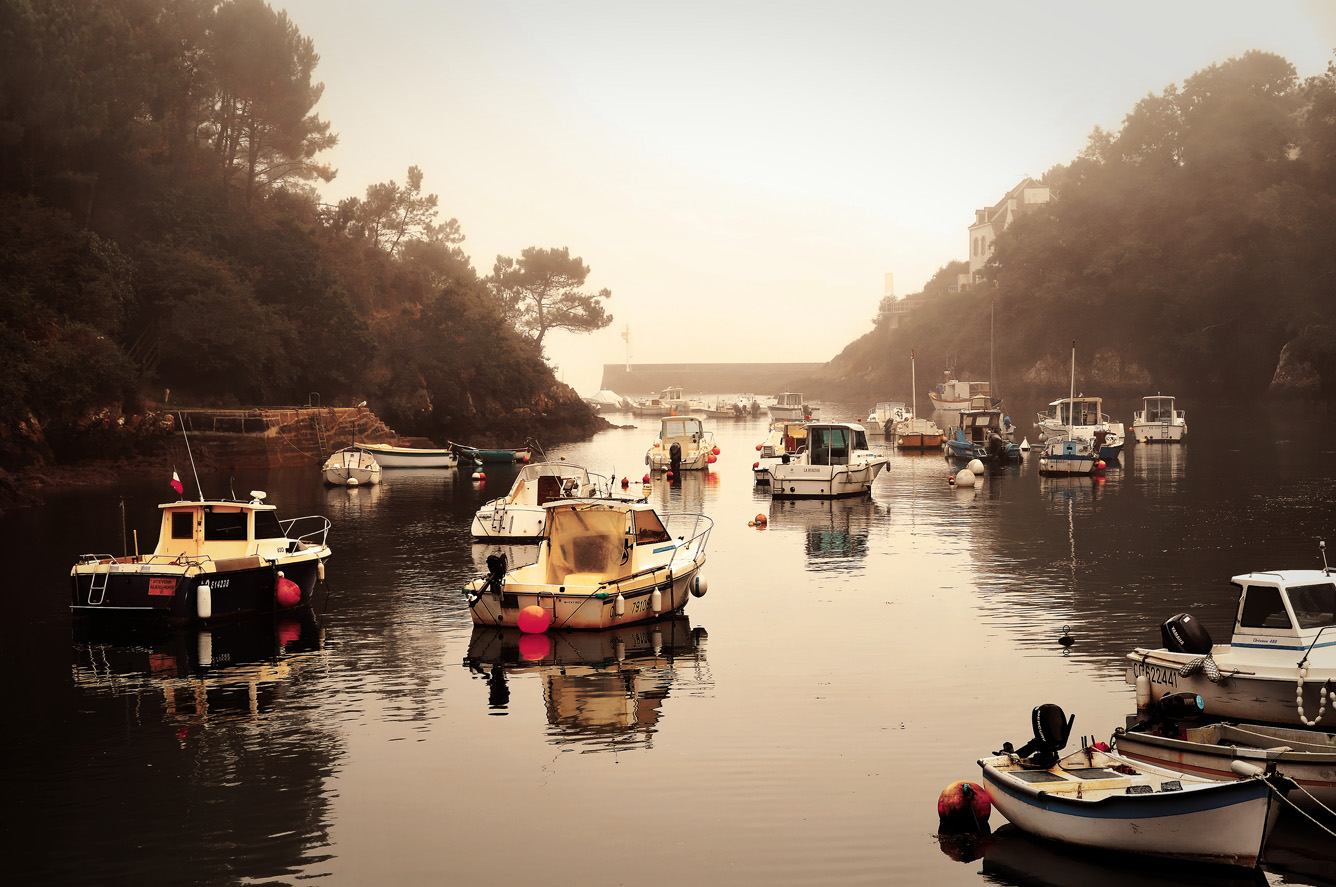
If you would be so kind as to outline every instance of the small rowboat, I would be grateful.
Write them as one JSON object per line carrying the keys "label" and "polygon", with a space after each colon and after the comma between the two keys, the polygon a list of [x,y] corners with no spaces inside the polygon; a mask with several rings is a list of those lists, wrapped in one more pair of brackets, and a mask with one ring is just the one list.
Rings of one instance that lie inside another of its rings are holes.
{"label": "small rowboat", "polygon": [[360,443],[348,448],[371,454],[382,468],[455,468],[458,463],[458,457],[451,448],[416,448],[374,443]]}
{"label": "small rowboat", "polygon": [[1285,781],[1248,765],[1236,764],[1233,774],[1242,777],[1223,782],[1136,761],[1085,743],[1078,751],[1058,758],[1072,721],[1062,727],[1063,712],[1056,705],[1037,706],[1033,718],[1037,740],[1015,753],[1008,744],[1001,753],[978,760],[985,787],[993,805],[1015,826],[1042,838],[1094,849],[1157,856],[1203,863],[1255,867],[1282,805]]}
{"label": "small rowboat", "polygon": [[529,461],[532,455],[532,450],[530,445],[514,448],[486,448],[472,447],[459,444],[452,444],[452,448],[458,456],[472,460],[477,463],[524,463]]}
{"label": "small rowboat", "polygon": [[373,485],[381,481],[381,468],[374,456],[364,451],[349,447],[333,453],[322,466],[322,473],[326,483],[351,487],[365,485]]}

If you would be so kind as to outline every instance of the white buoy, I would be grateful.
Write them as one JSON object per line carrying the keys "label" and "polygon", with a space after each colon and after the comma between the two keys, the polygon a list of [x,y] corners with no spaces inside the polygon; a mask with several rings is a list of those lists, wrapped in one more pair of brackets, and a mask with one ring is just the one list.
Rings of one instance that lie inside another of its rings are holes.
{"label": "white buoy", "polygon": [[325,564],[323,560],[317,560],[317,576],[319,580],[323,582],[325,579]]}
{"label": "white buoy", "polygon": [[984,465],[979,459],[972,459],[966,466],[968,470],[977,476],[984,474]]}
{"label": "white buoy", "polygon": [[614,608],[615,614],[619,617],[624,616],[625,612],[625,599],[623,595],[619,593],[615,599]]}
{"label": "white buoy", "polygon": [[212,653],[211,632],[207,631],[201,631],[198,636],[197,643],[198,662],[201,667],[212,667]]}
{"label": "white buoy", "polygon": [[354,487],[358,486],[358,479],[351,477],[349,477],[346,482],[347,487]]}
{"label": "white buoy", "polygon": [[1147,675],[1137,675],[1135,682],[1135,693],[1136,705],[1138,710],[1143,710],[1149,707],[1151,700],[1151,686]]}
{"label": "white buoy", "polygon": [[954,479],[957,487],[974,487],[976,479],[975,474],[966,468],[959,471],[956,475]]}
{"label": "white buoy", "polygon": [[651,594],[651,608],[653,613],[657,614],[661,612],[662,608],[662,591],[656,587]]}
{"label": "white buoy", "polygon": [[210,585],[206,582],[202,582],[197,587],[196,600],[197,617],[203,621],[212,617],[211,595],[211,590]]}
{"label": "white buoy", "polygon": [[708,583],[706,579],[698,573],[691,581],[690,588],[692,595],[699,598],[704,596],[708,589]]}

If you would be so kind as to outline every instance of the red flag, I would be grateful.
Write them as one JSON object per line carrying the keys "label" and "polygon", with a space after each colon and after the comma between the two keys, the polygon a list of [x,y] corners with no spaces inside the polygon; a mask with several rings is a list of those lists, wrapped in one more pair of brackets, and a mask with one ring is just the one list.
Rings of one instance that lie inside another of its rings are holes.
{"label": "red flag", "polygon": [[170,485],[177,494],[182,494],[184,487],[182,481],[181,481],[177,472],[174,469],[170,483]]}

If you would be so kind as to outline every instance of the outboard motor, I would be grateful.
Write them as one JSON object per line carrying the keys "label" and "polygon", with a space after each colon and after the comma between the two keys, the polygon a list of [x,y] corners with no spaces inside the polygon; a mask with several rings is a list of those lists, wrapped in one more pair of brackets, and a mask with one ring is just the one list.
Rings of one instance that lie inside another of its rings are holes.
{"label": "outboard motor", "polygon": [[489,575],[484,588],[496,594],[500,594],[504,581],[504,576],[507,571],[508,559],[506,554],[503,552],[498,554],[490,555],[486,559]]}
{"label": "outboard motor", "polygon": [[1210,654],[1213,645],[1209,633],[1201,623],[1189,614],[1180,613],[1161,624],[1162,641],[1165,648],[1174,652],[1202,655]]}
{"label": "outboard motor", "polygon": [[1159,701],[1159,715],[1166,719],[1194,719],[1200,717],[1204,712],[1204,700],[1200,695],[1188,692],[1166,693]]}
{"label": "outboard motor", "polygon": [[1037,706],[1033,709],[1031,718],[1033,739],[1015,753],[1024,760],[1025,766],[1036,769],[1046,769],[1055,765],[1058,760],[1059,752],[1066,746],[1074,721],[1074,715],[1068,718],[1060,707],[1055,704],[1048,703]]}
{"label": "outboard motor", "polygon": [[670,467],[674,474],[679,473],[682,459],[682,449],[680,443],[674,441],[670,446],[669,453]]}
{"label": "outboard motor", "polygon": [[990,455],[995,459],[1000,459],[1003,455],[1005,451],[1005,440],[999,435],[994,433],[989,435],[987,447]]}

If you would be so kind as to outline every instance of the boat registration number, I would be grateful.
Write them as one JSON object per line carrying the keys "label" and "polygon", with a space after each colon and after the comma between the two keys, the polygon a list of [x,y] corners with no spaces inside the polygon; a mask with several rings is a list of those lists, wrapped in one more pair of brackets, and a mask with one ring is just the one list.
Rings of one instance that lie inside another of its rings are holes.
{"label": "boat registration number", "polygon": [[1178,684],[1177,679],[1179,675],[1178,669],[1149,664],[1142,662],[1134,662],[1129,669],[1133,679],[1144,674],[1153,685],[1166,685],[1176,688]]}
{"label": "boat registration number", "polygon": [[148,594],[156,596],[174,596],[177,582],[174,578],[160,577],[151,577],[149,581]]}

